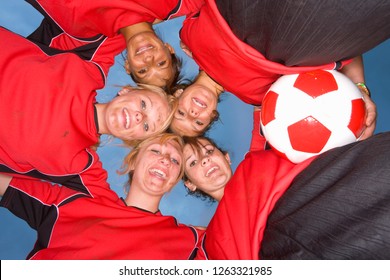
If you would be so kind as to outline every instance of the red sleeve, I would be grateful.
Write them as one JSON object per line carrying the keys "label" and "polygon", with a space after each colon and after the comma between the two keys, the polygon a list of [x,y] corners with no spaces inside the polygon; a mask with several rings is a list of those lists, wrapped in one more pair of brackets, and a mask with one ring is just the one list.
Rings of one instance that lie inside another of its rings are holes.
{"label": "red sleeve", "polygon": [[91,37],[97,34],[103,34],[110,37],[115,36],[121,28],[141,22],[148,22],[152,23],[157,19],[164,20],[189,14],[198,11],[200,7],[204,4],[204,0],[113,0],[109,1],[105,0],[75,0],[71,1],[65,0],[59,0],[55,1],[49,0],[37,0],[43,9],[54,19],[61,28],[71,35],[79,37]]}
{"label": "red sleeve", "polygon": [[269,214],[278,200],[290,185],[293,179],[304,169],[310,164],[315,157],[307,160],[299,164],[295,164],[278,156],[271,150],[250,152],[237,168],[233,176],[226,186],[224,195],[218,206],[216,211],[206,230],[205,246],[209,259],[258,259],[264,230],[266,226],[267,219]]}
{"label": "red sleeve", "polygon": [[[79,193],[77,191],[62,187],[59,185],[46,182],[42,181],[38,179],[30,178],[20,178],[14,177],[9,184],[9,188],[12,188],[24,193],[33,198],[39,201],[43,204],[52,205],[58,205],[66,199],[70,197]],[[8,192],[8,188],[6,192]]]}
{"label": "red sleeve", "polygon": [[110,68],[115,62],[115,57],[123,51],[126,47],[126,43],[124,37],[121,35],[117,35],[113,37],[106,38],[104,42],[99,46],[96,49],[90,61],[96,64],[101,70],[105,76],[105,80],[107,80],[107,76]]}
{"label": "red sleeve", "polygon": [[263,150],[265,149],[266,141],[265,137],[261,134],[260,117],[261,113],[261,109],[260,107],[256,107],[254,108],[253,117],[253,126],[251,143],[250,147],[250,151],[258,151]]}

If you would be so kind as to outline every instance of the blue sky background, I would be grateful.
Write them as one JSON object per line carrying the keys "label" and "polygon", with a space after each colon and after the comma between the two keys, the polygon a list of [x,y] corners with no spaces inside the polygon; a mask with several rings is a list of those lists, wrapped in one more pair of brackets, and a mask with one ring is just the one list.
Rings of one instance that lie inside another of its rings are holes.
{"label": "blue sky background", "polygon": [[[224,149],[229,151],[232,161],[233,171],[243,158],[249,147],[252,125],[252,107],[240,101],[230,93],[224,93],[219,108],[221,119],[210,131],[210,136]],[[364,55],[366,82],[371,91],[378,110],[377,132],[390,131],[390,40],[387,41]],[[211,218],[217,205],[197,199],[187,195],[181,181],[172,191],[163,198],[160,208],[163,214],[175,216],[181,223],[206,226]],[[0,207],[0,259],[24,259],[33,246],[36,239],[36,233],[23,221],[9,213],[6,209]],[[30,34],[40,23],[42,16],[27,3],[21,0],[2,1],[0,12],[0,25],[24,36]],[[120,196],[124,196],[123,187],[127,176],[121,176],[116,173],[120,166],[123,158],[128,151],[126,148],[121,147],[119,141],[107,141],[103,138],[103,145],[98,151],[102,159],[104,168],[108,171],[110,185]],[[186,57],[180,49],[178,32],[184,19],[180,18],[156,25],[157,31],[165,41],[170,42],[184,62],[183,77],[191,79],[197,75],[198,68],[194,62]],[[116,64],[110,71],[106,88],[100,91],[98,97],[98,102],[107,102],[117,93],[117,87],[131,83],[130,78],[125,73],[122,67],[123,59],[118,55]]]}

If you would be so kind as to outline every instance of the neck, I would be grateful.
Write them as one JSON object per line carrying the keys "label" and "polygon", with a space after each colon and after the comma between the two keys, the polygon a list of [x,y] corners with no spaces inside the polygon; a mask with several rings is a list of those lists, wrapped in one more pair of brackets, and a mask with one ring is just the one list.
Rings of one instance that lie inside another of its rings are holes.
{"label": "neck", "polygon": [[99,134],[109,134],[109,132],[107,128],[105,120],[105,115],[106,105],[105,103],[99,104],[101,103],[97,103],[94,105],[96,109],[98,128],[99,128],[98,131]]}
{"label": "neck", "polygon": [[199,83],[213,91],[218,97],[224,90],[224,88],[210,77],[207,73],[202,70],[201,70],[198,75],[196,79],[196,83]]}
{"label": "neck", "polygon": [[162,196],[151,196],[142,192],[137,191],[135,186],[131,186],[130,189],[125,201],[128,206],[132,206],[146,210],[150,212],[155,213],[159,210],[159,205],[162,198]]}
{"label": "neck", "polygon": [[224,187],[220,189],[219,189],[214,192],[209,194],[212,197],[219,202],[220,202],[220,201],[222,198],[224,194]]}
{"label": "neck", "polygon": [[154,31],[151,24],[146,22],[142,22],[140,23],[131,25],[120,29],[120,33],[125,37],[126,41],[126,42],[135,35],[136,35],[143,32],[153,32],[154,34]]}

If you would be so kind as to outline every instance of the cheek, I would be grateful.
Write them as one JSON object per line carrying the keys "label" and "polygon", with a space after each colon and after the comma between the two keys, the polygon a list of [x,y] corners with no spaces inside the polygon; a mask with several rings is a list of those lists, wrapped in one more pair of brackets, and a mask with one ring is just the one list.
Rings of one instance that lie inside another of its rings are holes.
{"label": "cheek", "polygon": [[191,176],[189,176],[192,182],[194,182],[196,184],[205,180],[205,178],[203,174],[202,173],[202,169],[198,167],[192,170]]}

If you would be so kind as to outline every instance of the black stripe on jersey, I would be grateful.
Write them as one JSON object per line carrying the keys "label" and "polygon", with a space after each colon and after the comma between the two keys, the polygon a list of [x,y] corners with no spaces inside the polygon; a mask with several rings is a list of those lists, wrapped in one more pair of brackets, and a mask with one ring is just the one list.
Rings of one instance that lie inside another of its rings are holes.
{"label": "black stripe on jersey", "polygon": [[[39,3],[34,0],[25,0],[30,4],[38,11],[44,16],[40,26],[31,34],[26,38],[36,43],[40,43],[48,46],[53,38],[63,33],[66,33],[51,17],[41,6]],[[105,36],[99,34],[89,38],[82,38],[74,36],[73,37],[79,40],[86,41],[94,42],[100,39]]]}
{"label": "black stripe on jersey", "polygon": [[205,245],[207,235],[206,232],[203,236],[203,238],[201,242],[201,247],[205,255],[206,260],[210,259],[209,258],[208,254],[206,250]]}
{"label": "black stripe on jersey", "polygon": [[[198,243],[199,237],[198,233],[193,227],[189,226],[190,230],[193,232],[195,240],[194,239],[196,245]],[[195,247],[189,256],[188,260],[189,259],[191,260],[195,259],[196,255],[197,255],[198,249],[199,248]],[[177,223],[176,219],[175,220]]]}
{"label": "black stripe on jersey", "polygon": [[[0,172],[12,174],[17,174],[21,175],[35,178],[62,185],[74,190],[78,191],[89,196],[90,194],[88,190],[84,184],[79,174],[63,175],[59,176],[51,175],[47,175],[42,173],[35,169],[25,173],[20,173],[4,165],[0,164]],[[90,162],[86,165],[89,166]]]}
{"label": "black stripe on jersey", "polygon": [[343,66],[341,61],[337,61],[336,63],[335,61],[335,68],[333,69],[338,70],[342,68],[342,66]]}
{"label": "black stripe on jersey", "polygon": [[[9,186],[0,203],[0,206],[7,208],[11,213],[27,222],[31,228],[35,229],[38,233],[38,238],[32,251],[28,254],[27,259],[29,259],[40,250],[48,247],[53,229],[58,217],[57,205],[48,205],[41,202],[37,199],[11,186]],[[63,205],[81,197],[86,197],[82,194],[76,194],[66,199],[59,206]]]}
{"label": "black stripe on jersey", "polygon": [[[70,50],[61,50],[53,48],[50,47],[45,44],[33,40],[29,40],[35,45],[41,49],[46,55],[50,56],[54,56],[59,54],[70,53],[77,55],[79,58],[85,61],[89,61],[92,60],[93,56],[95,55],[96,51],[100,46],[106,39],[108,37],[100,35],[100,39],[98,40],[84,45]],[[95,64],[102,76],[102,78],[105,82],[106,78],[106,77],[103,71],[100,67]]]}
{"label": "black stripe on jersey", "polygon": [[181,0],[179,1],[178,2],[174,9],[171,10],[168,14],[163,20],[168,20],[170,17],[171,16],[178,12],[180,9],[180,7],[182,2]]}

